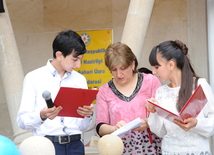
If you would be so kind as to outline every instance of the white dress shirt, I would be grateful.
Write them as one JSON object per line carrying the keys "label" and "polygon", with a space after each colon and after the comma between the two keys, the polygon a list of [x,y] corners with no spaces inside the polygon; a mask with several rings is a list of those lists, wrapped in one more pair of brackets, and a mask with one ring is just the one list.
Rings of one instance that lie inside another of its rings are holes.
{"label": "white dress shirt", "polygon": [[[84,88],[87,89],[87,84],[86,80],[84,76],[75,71],[70,72],[66,72],[63,78],[61,78],[56,69],[52,65],[50,62],[53,60],[49,59],[47,65],[30,72],[26,75],[24,80],[23,87],[22,98],[20,108],[18,113],[17,120],[18,126],[25,130],[32,130],[34,135],[38,135],[42,136],[49,135],[63,135],[67,134],[71,135],[76,134],[80,134],[84,131],[91,125],[92,117],[88,118],[88,117],[81,118],[67,117],[61,117],[57,116],[54,120],[47,119],[43,121],[40,116],[40,112],[43,108],[47,106],[46,102],[42,96],[42,93],[47,89],[51,94],[53,102],[61,86],[66,87]],[[66,127],[64,132],[63,129],[64,127]]]}

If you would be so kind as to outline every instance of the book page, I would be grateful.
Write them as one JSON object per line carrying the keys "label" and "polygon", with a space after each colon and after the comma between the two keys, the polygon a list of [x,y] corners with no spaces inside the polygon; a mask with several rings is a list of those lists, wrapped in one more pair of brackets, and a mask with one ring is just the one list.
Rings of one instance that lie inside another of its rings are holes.
{"label": "book page", "polygon": [[142,125],[141,119],[138,117],[138,118],[128,123],[119,129],[115,131],[112,133],[110,134],[112,135],[116,135],[120,137],[121,139],[126,133],[127,132],[132,129],[133,129]]}
{"label": "book page", "polygon": [[196,118],[203,108],[207,102],[207,99],[201,86],[202,85],[199,85],[191,96],[190,98],[180,112],[178,116],[177,114],[171,112],[166,109],[165,109],[154,102],[150,100],[147,100],[147,101],[155,106],[155,109],[158,115],[172,122],[173,122],[174,119],[176,119],[182,122],[183,122],[183,120],[191,117],[194,118]]}
{"label": "book page", "polygon": [[183,122],[182,118],[178,115],[172,112],[171,112],[164,108],[160,106],[154,102],[150,100],[148,100],[146,101],[154,105],[155,107],[155,111],[156,109],[157,114],[165,119],[169,120],[169,121],[173,122],[174,119],[176,119],[182,122]]}
{"label": "book page", "polygon": [[185,105],[180,112],[180,117],[181,115],[182,119],[186,119],[192,117],[192,118],[196,118],[203,108],[207,102],[207,99],[201,86],[200,84],[196,89],[195,91]]}

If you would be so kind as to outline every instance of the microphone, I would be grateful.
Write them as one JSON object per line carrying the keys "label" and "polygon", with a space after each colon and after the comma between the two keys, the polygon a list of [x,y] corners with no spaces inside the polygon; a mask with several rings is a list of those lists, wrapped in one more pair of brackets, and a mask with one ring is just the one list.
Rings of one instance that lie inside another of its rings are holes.
{"label": "microphone", "polygon": [[54,106],[54,105],[51,98],[51,93],[50,92],[46,90],[46,91],[43,92],[42,95],[45,100],[48,107],[49,108],[55,107]]}

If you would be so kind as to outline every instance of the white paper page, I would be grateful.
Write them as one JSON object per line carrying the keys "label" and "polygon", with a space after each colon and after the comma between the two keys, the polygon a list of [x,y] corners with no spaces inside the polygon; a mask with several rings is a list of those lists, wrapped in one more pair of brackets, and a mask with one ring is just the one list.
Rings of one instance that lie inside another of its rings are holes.
{"label": "white paper page", "polygon": [[128,123],[119,129],[115,131],[112,133],[110,134],[112,135],[116,135],[120,137],[121,139],[126,133],[127,132],[132,129],[133,129],[142,125],[141,119],[138,117],[138,118]]}

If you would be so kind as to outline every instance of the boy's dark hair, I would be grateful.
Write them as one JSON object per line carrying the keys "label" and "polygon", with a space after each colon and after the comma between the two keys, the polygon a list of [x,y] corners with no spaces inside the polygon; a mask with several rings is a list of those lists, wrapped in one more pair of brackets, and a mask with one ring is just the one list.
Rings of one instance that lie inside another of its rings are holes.
{"label": "boy's dark hair", "polygon": [[56,52],[58,51],[62,52],[63,56],[65,57],[70,54],[74,51],[75,53],[74,57],[76,57],[78,56],[86,53],[86,49],[85,44],[82,39],[80,35],[74,31],[72,30],[66,30],[68,31],[63,31],[58,34],[55,38],[52,45],[53,51],[53,57],[56,58]]}

